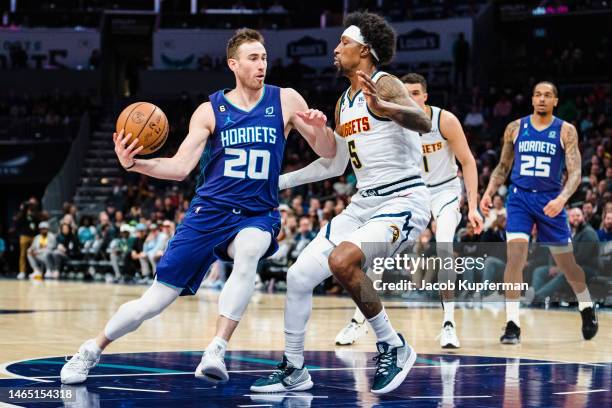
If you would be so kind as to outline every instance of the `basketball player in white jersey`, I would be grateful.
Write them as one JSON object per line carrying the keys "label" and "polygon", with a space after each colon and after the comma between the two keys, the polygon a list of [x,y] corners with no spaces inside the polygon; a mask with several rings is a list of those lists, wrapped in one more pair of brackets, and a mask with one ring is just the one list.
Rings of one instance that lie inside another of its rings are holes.
{"label": "basketball player in white jersey", "polygon": [[415,241],[430,221],[430,195],[421,176],[422,147],[417,132],[430,132],[431,120],[411,98],[399,79],[376,69],[391,60],[395,46],[395,33],[389,24],[380,16],[365,11],[348,15],[340,42],[334,51],[335,63],[341,74],[350,79],[350,86],[341,96],[336,106],[336,156],[332,159],[317,160],[303,169],[281,176],[280,189],[316,181],[342,174],[349,160],[357,177],[358,192],[352,197],[350,205],[330,222],[304,250],[288,271],[285,316],[285,352],[283,361],[271,376],[257,380],[250,389],[255,392],[274,392],[307,390],[314,385],[304,365],[303,353],[307,321],[311,313],[313,288],[333,274],[351,296],[372,327],[377,336],[377,365],[371,390],[375,394],[387,393],[400,386],[416,359],[416,353],[393,328],[371,281],[363,271],[374,258],[392,256],[408,241]]}
{"label": "basketball player in white jersey", "polygon": [[[432,121],[432,128],[430,132],[420,134],[423,152],[422,175],[431,194],[432,217],[436,222],[435,237],[438,257],[452,256],[452,245],[456,229],[461,219],[460,206],[462,195],[461,184],[457,175],[456,157],[461,162],[469,210],[468,219],[477,235],[482,231],[483,220],[477,210],[477,196],[478,180],[476,163],[468,144],[460,122],[453,113],[434,106],[427,105],[427,82],[423,76],[415,73],[409,73],[401,79],[413,100],[425,111]],[[441,291],[444,314],[439,340],[441,348],[459,348],[460,344],[456,331],[454,316],[454,293],[450,291]],[[336,338],[336,345],[350,345],[367,333],[365,318],[357,309],[350,323],[339,332]],[[455,282],[455,272],[450,270],[439,270],[438,282]]]}

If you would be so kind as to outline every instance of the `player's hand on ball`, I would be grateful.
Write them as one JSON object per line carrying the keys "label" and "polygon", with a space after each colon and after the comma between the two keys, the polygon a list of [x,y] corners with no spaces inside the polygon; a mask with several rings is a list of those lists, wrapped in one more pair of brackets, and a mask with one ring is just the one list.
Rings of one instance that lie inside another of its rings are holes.
{"label": "player's hand on ball", "polygon": [[368,75],[362,71],[358,70],[357,73],[360,86],[366,100],[367,105],[371,110],[375,110],[380,111],[381,105],[381,101],[378,95],[376,85],[372,78]]}
{"label": "player's hand on ball", "polygon": [[482,232],[484,223],[483,218],[476,210],[470,210],[468,213],[468,219],[472,226],[473,226],[475,235],[476,234],[480,234]]}
{"label": "player's hand on ball", "polygon": [[[143,145],[136,147],[139,141],[138,139],[130,140],[132,135],[130,134],[124,135],[124,131],[123,129],[118,133],[113,133],[113,140],[115,144],[115,152],[122,167],[127,168],[133,166],[134,162],[134,157],[143,149]],[[126,143],[131,140],[132,141],[128,146]]]}
{"label": "player's hand on ball", "polygon": [[551,218],[554,218],[563,210],[565,203],[564,199],[556,198],[554,199],[549,201],[543,210],[545,215],[546,215]]}
{"label": "player's hand on ball", "polygon": [[304,121],[308,125],[316,127],[322,127],[326,126],[327,122],[327,118],[325,114],[319,110],[315,109],[310,109],[303,112],[296,112],[296,115]]}
{"label": "player's hand on ball", "polygon": [[489,215],[490,209],[492,206],[492,199],[490,195],[490,194],[484,193],[480,202],[480,209],[482,213],[483,213],[485,217]]}

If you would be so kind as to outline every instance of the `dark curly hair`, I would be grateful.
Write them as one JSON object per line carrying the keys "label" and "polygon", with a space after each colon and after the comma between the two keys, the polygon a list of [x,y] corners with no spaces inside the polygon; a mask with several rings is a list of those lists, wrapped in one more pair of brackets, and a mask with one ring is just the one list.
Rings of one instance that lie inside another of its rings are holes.
{"label": "dark curly hair", "polygon": [[379,58],[378,62],[374,56],[372,59],[375,65],[384,65],[390,62],[394,55],[396,44],[396,34],[393,28],[385,20],[382,16],[372,13],[364,11],[359,11],[348,14],[344,21],[344,26],[348,27],[352,25],[358,26],[368,46],[374,49]]}

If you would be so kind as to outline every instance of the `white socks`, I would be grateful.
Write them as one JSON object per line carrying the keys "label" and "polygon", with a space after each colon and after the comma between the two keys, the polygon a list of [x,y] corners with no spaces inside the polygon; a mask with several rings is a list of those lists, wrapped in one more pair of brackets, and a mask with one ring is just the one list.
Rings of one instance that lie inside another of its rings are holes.
{"label": "white socks", "polygon": [[579,303],[578,307],[580,312],[581,311],[585,309],[589,307],[593,307],[593,302],[592,302],[588,288],[586,288],[583,292],[576,294],[577,299]]}
{"label": "white socks", "polygon": [[518,300],[506,300],[506,320],[507,322],[512,321],[520,328],[519,309],[519,305],[520,305]]}
{"label": "white socks", "polygon": [[79,349],[79,352],[84,352],[91,356],[95,358],[97,358],[101,355],[102,351],[95,341],[95,339],[90,339],[83,343]]}
{"label": "white socks", "polygon": [[290,363],[295,367],[299,369],[303,367],[304,363],[304,357],[305,331],[301,332],[292,332],[285,329],[285,355]]}
{"label": "white socks", "polygon": [[455,326],[454,315],[455,306],[455,302],[453,301],[449,302],[445,301],[443,301],[443,309],[444,313],[443,324],[447,322],[447,321],[452,323],[454,327]]}
{"label": "white socks", "polygon": [[216,336],[215,336],[211,342],[207,347],[205,351],[208,353],[213,353],[217,354],[221,357],[223,358],[225,354],[228,343],[227,341],[220,337]]}
{"label": "white socks", "polygon": [[373,330],[376,334],[377,342],[384,342],[389,344],[394,347],[399,347],[403,344],[397,333],[393,328],[391,324],[384,308],[384,306],[380,313],[374,317],[368,320]]}

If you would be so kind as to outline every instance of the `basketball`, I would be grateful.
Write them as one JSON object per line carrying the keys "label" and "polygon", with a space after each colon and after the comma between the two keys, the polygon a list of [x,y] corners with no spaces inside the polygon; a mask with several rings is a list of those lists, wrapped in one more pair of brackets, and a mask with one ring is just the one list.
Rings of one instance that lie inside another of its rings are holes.
{"label": "basketball", "polygon": [[160,108],[153,104],[148,102],[136,102],[126,107],[119,116],[116,123],[116,132],[119,133],[123,128],[125,135],[132,134],[126,145],[127,147],[135,137],[139,139],[139,145],[143,145],[143,150],[138,154],[147,155],[156,152],[165,142],[167,138],[169,130],[168,120],[164,112]]}

